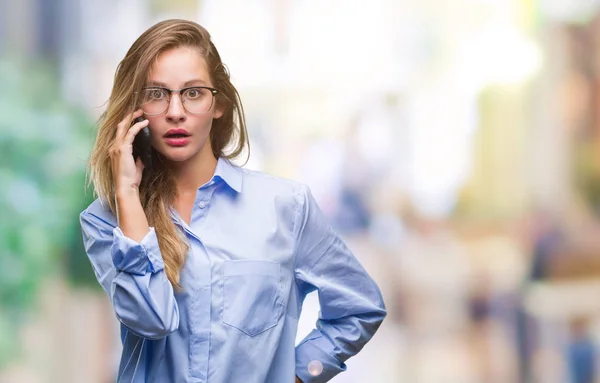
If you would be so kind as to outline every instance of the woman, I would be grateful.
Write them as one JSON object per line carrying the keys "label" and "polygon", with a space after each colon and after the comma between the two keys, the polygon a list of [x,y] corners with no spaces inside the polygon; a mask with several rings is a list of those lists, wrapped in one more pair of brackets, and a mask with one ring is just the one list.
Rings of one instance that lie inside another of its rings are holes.
{"label": "woman", "polygon": [[[241,101],[207,31],[196,23],[177,19],[160,22],[143,33],[134,43],[116,71],[115,82],[90,160],[90,177],[99,198],[80,215],[86,251],[98,280],[108,294],[121,325],[122,355],[117,382],[205,382],[212,383],[261,382],[325,382],[345,369],[344,361],[358,352],[376,331],[386,314],[379,288],[329,226],[307,187],[298,183],[239,168],[228,160],[239,155],[248,143]],[[321,312],[317,327],[296,347],[295,339],[303,298],[318,289]],[[145,169],[141,158],[134,159],[132,146],[136,134],[147,126],[151,132],[152,166]],[[131,123],[143,115],[143,121]]]}

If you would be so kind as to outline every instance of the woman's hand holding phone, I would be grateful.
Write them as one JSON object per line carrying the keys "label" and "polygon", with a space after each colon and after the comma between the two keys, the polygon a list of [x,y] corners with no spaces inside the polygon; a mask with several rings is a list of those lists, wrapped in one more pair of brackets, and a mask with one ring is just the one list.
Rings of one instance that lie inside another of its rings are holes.
{"label": "woman's hand holding phone", "polygon": [[118,124],[116,136],[113,146],[109,149],[112,166],[112,170],[115,186],[116,213],[118,224],[124,235],[139,243],[150,230],[149,224],[141,203],[139,193],[139,186],[141,182],[144,166],[140,156],[134,161],[133,152],[133,144],[135,136],[149,123],[146,119],[131,125],[131,121],[142,116],[142,111],[138,110],[125,118]]}
{"label": "woman's hand holding phone", "polygon": [[118,124],[117,129],[116,138],[112,147],[109,151],[112,164],[112,171],[115,187],[117,192],[121,191],[132,190],[137,191],[141,182],[144,166],[144,164],[139,156],[136,161],[133,156],[133,143],[136,136],[140,131],[148,125],[148,120],[144,120],[130,125],[132,120],[142,116],[142,111],[138,110],[127,116]]}

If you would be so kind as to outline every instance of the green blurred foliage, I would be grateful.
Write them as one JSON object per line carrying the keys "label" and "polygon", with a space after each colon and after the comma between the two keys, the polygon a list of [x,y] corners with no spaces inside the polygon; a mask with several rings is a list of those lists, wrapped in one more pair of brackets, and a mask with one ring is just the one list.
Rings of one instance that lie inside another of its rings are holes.
{"label": "green blurred foliage", "polygon": [[0,198],[0,369],[18,353],[18,329],[35,307],[36,299],[48,276],[67,275],[73,285],[97,285],[83,248],[77,215],[92,199],[91,192],[85,190],[85,169],[91,146],[93,123],[83,111],[68,105],[61,98],[60,85],[51,67],[42,63],[22,62],[4,59],[0,63]]}

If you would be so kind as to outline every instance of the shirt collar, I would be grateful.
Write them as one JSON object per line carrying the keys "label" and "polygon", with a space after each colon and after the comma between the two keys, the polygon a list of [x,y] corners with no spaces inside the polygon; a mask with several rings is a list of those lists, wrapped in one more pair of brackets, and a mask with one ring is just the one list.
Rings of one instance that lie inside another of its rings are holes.
{"label": "shirt collar", "polygon": [[[233,164],[228,160],[223,158],[219,158],[215,170],[215,172],[212,178],[213,180],[220,179],[224,181],[229,187],[238,193],[242,193],[242,180],[243,172],[241,168]],[[182,219],[181,221],[175,209],[171,207],[170,214],[173,219],[185,228],[187,225],[184,224]]]}
{"label": "shirt collar", "polygon": [[213,178],[219,178],[223,180],[228,186],[240,194],[242,191],[242,169],[239,167],[233,164],[228,160],[224,158],[219,158],[217,164]]}

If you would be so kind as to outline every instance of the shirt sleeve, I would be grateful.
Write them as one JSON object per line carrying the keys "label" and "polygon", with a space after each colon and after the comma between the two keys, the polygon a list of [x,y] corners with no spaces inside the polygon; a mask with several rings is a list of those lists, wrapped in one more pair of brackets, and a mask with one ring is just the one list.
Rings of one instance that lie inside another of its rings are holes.
{"label": "shirt sleeve", "polygon": [[90,212],[84,211],[80,216],[84,246],[96,276],[111,301],[117,317],[121,323],[138,335],[150,339],[159,339],[177,330],[179,323],[179,311],[172,286],[165,272],[156,234],[153,227],[139,243],[125,236],[121,230]]}
{"label": "shirt sleeve", "polygon": [[320,315],[315,327],[296,348],[296,375],[305,383],[316,383],[327,382],[340,372],[346,369],[345,361],[360,351],[376,332],[386,315],[385,307],[381,293],[377,285],[364,269],[345,244],[334,232],[307,187],[303,187],[299,197],[300,201],[295,231],[297,236],[296,252],[295,278],[302,297],[317,289],[320,306]]}

